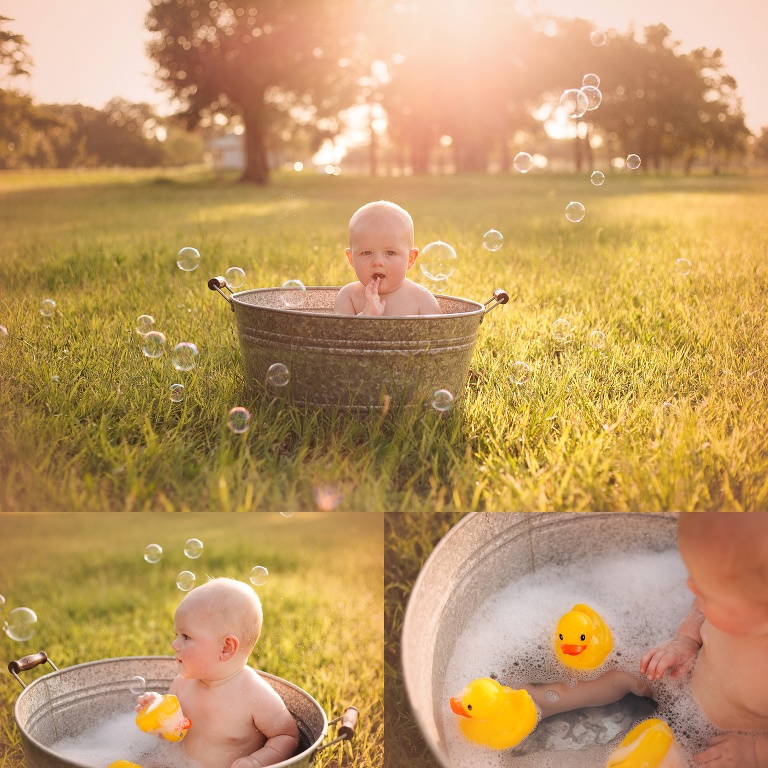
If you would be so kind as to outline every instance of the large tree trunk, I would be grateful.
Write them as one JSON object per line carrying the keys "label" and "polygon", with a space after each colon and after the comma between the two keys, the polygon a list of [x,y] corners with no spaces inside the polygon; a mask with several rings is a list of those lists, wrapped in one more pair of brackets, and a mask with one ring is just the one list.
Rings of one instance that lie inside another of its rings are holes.
{"label": "large tree trunk", "polygon": [[240,180],[242,182],[263,185],[269,184],[269,167],[267,161],[264,124],[263,123],[263,105],[260,100],[256,100],[256,104],[243,105],[243,119],[245,127],[244,141],[246,160],[246,166]]}

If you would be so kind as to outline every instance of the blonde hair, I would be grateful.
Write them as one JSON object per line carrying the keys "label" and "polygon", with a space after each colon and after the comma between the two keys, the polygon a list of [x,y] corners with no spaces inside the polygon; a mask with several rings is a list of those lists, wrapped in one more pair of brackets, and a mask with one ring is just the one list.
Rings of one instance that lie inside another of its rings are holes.
{"label": "blonde hair", "polygon": [[349,223],[350,240],[354,231],[372,221],[377,221],[388,217],[402,223],[408,237],[410,246],[413,247],[414,237],[414,224],[411,215],[402,207],[390,201],[380,200],[367,203],[358,209],[351,217]]}

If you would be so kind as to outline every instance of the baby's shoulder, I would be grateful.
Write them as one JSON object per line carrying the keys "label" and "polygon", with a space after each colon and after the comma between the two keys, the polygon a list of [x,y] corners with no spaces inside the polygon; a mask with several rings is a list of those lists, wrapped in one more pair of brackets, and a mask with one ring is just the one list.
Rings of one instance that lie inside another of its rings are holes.
{"label": "baby's shoulder", "polygon": [[439,304],[433,294],[427,288],[407,279],[406,285],[409,290],[409,295],[418,305],[418,312],[423,315],[430,314],[442,314]]}

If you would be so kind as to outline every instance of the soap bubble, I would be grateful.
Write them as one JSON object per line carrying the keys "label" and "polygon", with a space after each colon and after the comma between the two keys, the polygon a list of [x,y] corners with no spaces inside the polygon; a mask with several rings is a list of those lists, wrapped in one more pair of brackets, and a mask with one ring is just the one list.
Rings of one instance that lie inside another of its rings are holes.
{"label": "soap bubble", "polygon": [[256,586],[261,586],[266,583],[268,576],[268,570],[266,567],[258,565],[251,569],[250,582]]}
{"label": "soap bubble", "polygon": [[135,330],[139,335],[144,336],[151,331],[154,325],[154,319],[151,315],[142,314],[137,318]]}
{"label": "soap bubble", "polygon": [[38,619],[34,611],[26,607],[20,607],[12,610],[8,615],[8,619],[3,623],[2,628],[8,637],[13,640],[19,642],[23,642],[32,638],[36,632]]}
{"label": "soap bubble", "polygon": [[548,701],[553,702],[557,702],[560,698],[559,694],[555,691],[550,689],[545,692],[545,697]]}
{"label": "soap bubble", "polygon": [[243,407],[234,407],[229,411],[228,418],[228,427],[234,434],[243,434],[248,430],[251,417],[250,411]]}
{"label": "soap bubble", "polygon": [[146,691],[146,683],[145,679],[141,675],[134,676],[129,682],[128,688],[131,693],[135,695],[140,695]]}
{"label": "soap bubble", "polygon": [[51,299],[45,299],[41,302],[40,311],[41,314],[46,317],[50,317],[54,315],[56,308],[56,302]]}
{"label": "soap bubble", "polygon": [[589,340],[591,346],[596,349],[600,349],[604,347],[606,342],[606,334],[599,330],[593,330],[590,335]]}
{"label": "soap bubble", "polygon": [[288,518],[292,517],[295,513],[294,511],[282,511],[280,512],[281,516]]}
{"label": "soap bubble", "polygon": [[197,249],[190,247],[184,247],[177,253],[177,266],[183,271],[187,271],[187,272],[195,270],[199,265],[201,257],[199,252]]}
{"label": "soap bubble", "polygon": [[231,267],[226,270],[225,277],[226,283],[231,290],[236,290],[244,285],[246,275],[244,270],[239,267]]}
{"label": "soap bubble", "polygon": [[526,173],[532,169],[534,163],[531,155],[526,152],[519,152],[515,157],[513,161],[514,166],[519,173]]}
{"label": "soap bubble", "polygon": [[603,184],[605,180],[605,175],[600,171],[593,171],[590,177],[590,179],[593,185],[599,186]]}
{"label": "soap bubble", "polygon": [[568,117],[574,118],[578,118],[584,115],[588,108],[588,99],[581,89],[569,89],[564,91],[560,98],[560,105],[563,109]]}
{"label": "soap bubble", "polygon": [[177,403],[182,401],[184,398],[184,385],[179,383],[175,383],[170,386],[170,393],[169,395],[171,402]]}
{"label": "soap bubble", "polygon": [[677,258],[675,265],[675,271],[679,274],[683,276],[688,275],[691,270],[691,263],[688,259],[684,258]]}
{"label": "soap bubble", "polygon": [[195,367],[198,354],[198,350],[195,344],[190,342],[181,342],[174,347],[172,359],[173,367],[178,371],[187,371],[191,370]]}
{"label": "soap bubble", "polygon": [[342,492],[335,486],[331,484],[326,484],[313,487],[313,496],[318,509],[322,511],[332,511],[336,509],[343,497]]}
{"label": "soap bubble", "polygon": [[455,272],[457,257],[456,251],[447,243],[440,241],[435,241],[427,245],[422,249],[419,261],[421,272],[429,279],[435,281],[444,280],[448,278]]}
{"label": "soap bubble", "polygon": [[284,306],[292,308],[303,306],[306,298],[306,286],[299,280],[288,280],[281,285],[281,300]]}
{"label": "soap bubble", "polygon": [[196,538],[191,538],[186,541],[184,548],[184,552],[185,556],[191,559],[196,559],[201,556],[204,546],[202,541]]}
{"label": "soap bubble", "polygon": [[181,591],[188,592],[194,588],[196,578],[194,573],[185,570],[179,573],[176,580],[176,585]]}
{"label": "soap bubble", "polygon": [[4,596],[2,595],[0,595],[0,608],[1,610],[4,606],[6,601]]}
{"label": "soap bubble", "polygon": [[447,288],[447,278],[441,278],[443,279],[431,281],[430,286],[432,292],[435,293],[441,294],[445,292]]}
{"label": "soap bubble", "polygon": [[434,392],[432,398],[432,407],[437,411],[442,413],[450,410],[453,406],[454,398],[452,394],[447,390],[443,389],[439,389]]}
{"label": "soap bubble", "polygon": [[579,202],[572,201],[566,206],[565,213],[566,218],[571,222],[576,223],[581,222],[585,215],[585,208],[583,204]]}
{"label": "soap bubble", "polygon": [[513,383],[520,385],[525,383],[530,377],[531,369],[529,365],[523,361],[517,361],[511,366],[510,373],[510,378]]}
{"label": "soap bubble", "polygon": [[605,45],[607,41],[607,37],[604,31],[595,30],[591,32],[590,37],[591,44],[597,47],[601,47]]}
{"label": "soap bubble", "polygon": [[163,552],[162,546],[152,543],[145,548],[144,557],[145,561],[151,564],[156,564],[161,560]]}
{"label": "soap bubble", "polygon": [[483,246],[489,251],[494,252],[499,250],[503,244],[503,236],[499,231],[492,229],[483,234]]}
{"label": "soap bubble", "polygon": [[158,358],[163,354],[166,338],[163,333],[156,331],[149,331],[144,337],[143,353],[146,357],[153,358]]}
{"label": "soap bubble", "polygon": [[602,93],[596,86],[583,86],[581,91],[585,96],[587,100],[587,110],[590,111],[595,110],[601,104],[602,98]]}
{"label": "soap bubble", "polygon": [[558,341],[567,341],[571,334],[571,324],[565,319],[561,318],[552,323],[552,336]]}
{"label": "soap bubble", "polygon": [[627,167],[633,170],[637,169],[641,164],[641,160],[639,156],[635,154],[629,154],[626,159],[626,163]]}
{"label": "soap bubble", "polygon": [[600,84],[600,79],[598,75],[591,73],[584,75],[581,87],[593,87],[598,88]]}
{"label": "soap bubble", "polygon": [[290,382],[290,373],[288,367],[281,363],[274,363],[268,368],[267,379],[269,384],[276,387],[284,387]]}

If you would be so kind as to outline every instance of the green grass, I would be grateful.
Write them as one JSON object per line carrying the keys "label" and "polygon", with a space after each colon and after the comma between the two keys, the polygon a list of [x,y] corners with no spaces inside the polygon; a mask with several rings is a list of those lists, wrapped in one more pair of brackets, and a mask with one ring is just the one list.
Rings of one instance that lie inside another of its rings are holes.
{"label": "green grass", "polygon": [[[0,323],[10,331],[0,342],[0,510],[314,510],[313,486],[333,482],[343,494],[342,510],[611,510],[768,509],[768,331],[764,313],[768,292],[768,177],[678,178],[609,173],[603,187],[593,187],[586,176],[518,175],[373,179],[298,175],[278,176],[270,189],[250,188],[194,171],[4,173],[0,178]],[[353,276],[343,254],[348,217],[361,203],[378,198],[395,199],[414,214],[418,245],[440,238],[454,245],[461,258],[448,292],[484,301],[498,285],[514,295],[510,304],[489,314],[481,326],[466,390],[447,419],[422,412],[369,417],[310,411],[270,399],[247,400],[234,320],[222,299],[206,289],[207,278],[237,264],[247,271],[249,287],[276,286],[293,277],[309,285],[342,284]],[[167,355],[154,361],[143,358],[133,321],[142,312],[153,315],[170,344],[191,339],[201,350],[197,368],[186,375],[174,372]],[[252,428],[239,438],[226,430],[226,414],[233,405],[247,405],[253,414]],[[186,244],[199,248],[204,260],[197,272],[183,273],[175,266],[175,253]],[[505,246],[495,254],[482,249],[482,233],[492,227],[504,232]],[[558,346],[549,328],[561,316],[573,325],[571,343]],[[563,210],[570,199],[584,202],[588,215],[579,225],[566,222]],[[519,359],[532,366],[530,380],[518,386],[509,379],[511,364]],[[188,394],[182,404],[169,403],[167,387],[182,376]],[[57,314],[47,322],[37,310],[45,296],[57,300]],[[608,336],[603,350],[591,348],[588,334],[598,328]],[[679,256],[693,263],[687,277],[674,272]]]}
{"label": "green grass", "polygon": [[[0,623],[13,607],[28,606],[38,614],[38,632],[31,640],[17,644],[0,632],[0,651],[4,664],[43,648],[59,668],[101,659],[139,655],[172,655],[173,613],[182,595],[175,583],[180,570],[192,570],[200,583],[207,575],[232,577],[247,581],[252,567],[265,564],[270,573],[266,584],[258,589],[264,608],[264,629],[250,662],[255,666],[289,680],[315,697],[331,719],[353,704],[361,711],[356,739],[318,753],[317,768],[376,768],[383,761],[382,576],[382,515],[320,512],[285,516],[267,513],[245,515],[111,514],[61,514],[5,515],[0,517],[0,588],[6,601],[0,609]],[[4,670],[0,676],[0,768],[22,768],[25,764],[11,709],[21,689],[15,679]],[[183,555],[184,542],[194,536],[205,543],[199,560],[189,560]],[[144,548],[154,541],[164,548],[163,560],[152,566],[143,560]],[[21,674],[26,683],[51,670],[47,666]]]}

